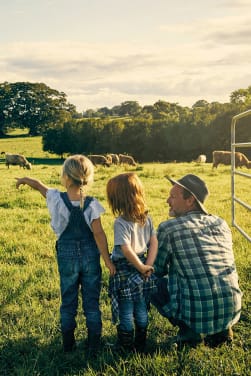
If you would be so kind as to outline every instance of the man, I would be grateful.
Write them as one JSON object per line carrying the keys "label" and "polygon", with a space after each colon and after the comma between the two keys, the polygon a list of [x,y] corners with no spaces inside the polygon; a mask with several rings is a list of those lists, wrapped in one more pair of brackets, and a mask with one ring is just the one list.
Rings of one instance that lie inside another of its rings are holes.
{"label": "man", "polygon": [[208,190],[204,181],[195,175],[189,174],[177,181],[168,178],[173,185],[167,202],[169,206],[169,215],[176,218],[160,223],[158,230],[158,239],[159,245],[158,254],[154,266],[155,272],[158,277],[158,292],[152,296],[152,302],[163,316],[167,317],[173,325],[178,325],[179,329],[176,341],[178,345],[188,344],[195,345],[205,340],[208,345],[216,346],[225,342],[231,342],[233,338],[232,325],[239,320],[241,309],[241,298],[242,294],[239,288],[237,274],[232,247],[232,238],[230,229],[224,220],[214,215],[209,215],[203,204],[208,194]]}

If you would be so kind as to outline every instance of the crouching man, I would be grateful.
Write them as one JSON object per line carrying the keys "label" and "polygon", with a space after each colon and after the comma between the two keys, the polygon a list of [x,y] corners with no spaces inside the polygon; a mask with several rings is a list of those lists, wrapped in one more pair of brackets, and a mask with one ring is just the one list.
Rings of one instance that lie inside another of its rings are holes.
{"label": "crouching man", "polygon": [[233,338],[232,326],[240,319],[242,293],[239,287],[237,274],[232,247],[232,235],[227,223],[222,219],[214,215],[209,214],[203,204],[208,194],[208,190],[205,183],[197,176],[190,174],[176,181],[168,177],[172,185],[169,198],[166,200],[169,205],[169,215],[174,218],[161,223],[158,229],[158,238],[159,246],[158,253],[154,266],[155,272],[158,277],[158,292],[152,295],[151,301],[162,315],[168,318],[171,323],[179,327],[178,334],[175,338],[177,345],[189,344],[196,345],[204,340],[206,344],[214,347],[225,342],[230,343]]}

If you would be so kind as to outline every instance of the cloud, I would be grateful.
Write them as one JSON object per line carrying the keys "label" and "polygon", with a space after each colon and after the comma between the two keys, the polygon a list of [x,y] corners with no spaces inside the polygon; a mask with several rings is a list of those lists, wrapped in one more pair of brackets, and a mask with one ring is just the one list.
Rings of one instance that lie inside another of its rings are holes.
{"label": "cloud", "polygon": [[216,44],[225,44],[234,46],[236,45],[241,46],[250,45],[251,31],[251,17],[249,16],[247,17],[233,17],[225,19],[216,20],[212,22],[207,22],[205,29],[206,31],[203,36],[204,40],[210,42],[211,44],[215,43]]}
{"label": "cloud", "polygon": [[[198,24],[183,25],[183,32],[196,33],[196,38],[181,47],[171,45],[161,46],[114,43],[93,44],[81,42],[63,41],[59,42],[21,43],[0,44],[0,74],[4,81],[15,82],[21,81],[36,82],[42,82],[55,89],[65,92],[69,101],[77,106],[78,111],[88,108],[94,108],[106,106],[110,107],[118,104],[126,100],[135,100],[142,104],[151,104],[160,99],[178,103],[190,106],[199,99],[205,99],[209,101],[227,101],[231,92],[239,88],[249,86],[251,81],[250,71],[251,53],[244,43],[240,44],[236,49],[232,47],[234,35],[230,37],[231,27],[225,22],[221,24],[220,20],[216,22],[208,21],[211,26],[202,30],[198,37]],[[228,37],[232,43],[220,43]],[[235,23],[241,32],[240,23],[235,18]],[[222,35],[225,31],[226,37]]]}
{"label": "cloud", "polygon": [[250,8],[250,0],[226,0],[228,1],[224,1],[223,4],[226,7],[239,8],[243,8],[247,7]]}
{"label": "cloud", "polygon": [[[199,19],[199,20],[187,23],[183,23],[172,25],[164,25],[160,26],[160,30],[170,34],[177,33],[185,37],[181,39],[180,45],[190,45],[203,43],[207,43],[208,46],[212,48],[218,45],[226,44],[231,45],[250,45],[251,31],[251,14],[246,16],[221,17],[212,19]],[[188,42],[188,38],[190,38],[190,43]]]}

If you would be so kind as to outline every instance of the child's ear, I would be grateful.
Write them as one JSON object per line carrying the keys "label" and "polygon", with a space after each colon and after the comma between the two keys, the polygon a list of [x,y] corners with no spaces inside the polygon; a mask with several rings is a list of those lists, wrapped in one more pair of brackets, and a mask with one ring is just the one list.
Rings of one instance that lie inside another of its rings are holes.
{"label": "child's ear", "polygon": [[64,174],[61,176],[61,183],[66,189],[67,187],[67,183],[69,180],[69,179],[68,175]]}

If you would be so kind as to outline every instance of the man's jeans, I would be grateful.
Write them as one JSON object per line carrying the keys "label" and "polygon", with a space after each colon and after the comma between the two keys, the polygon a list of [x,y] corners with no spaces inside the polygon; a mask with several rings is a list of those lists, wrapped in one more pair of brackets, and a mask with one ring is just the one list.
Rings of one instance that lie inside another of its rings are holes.
{"label": "man's jeans", "polygon": [[87,330],[100,335],[102,326],[101,317],[101,312],[99,306],[99,301],[101,286],[101,276],[100,255],[93,251],[91,247],[83,246],[82,242],[67,240],[58,242],[57,247],[57,258],[60,277],[61,300],[62,300],[60,309],[61,323],[61,327],[62,333],[76,328],[76,323],[75,317],[76,317],[78,305],[78,296],[79,286],[81,286],[82,301],[83,309],[86,319]]}
{"label": "man's jeans", "polygon": [[130,332],[134,330],[134,321],[136,326],[140,328],[146,328],[148,324],[148,315],[147,306],[144,296],[136,301],[130,300],[132,299],[127,299],[119,300],[119,320],[120,322],[119,327],[121,331]]}

